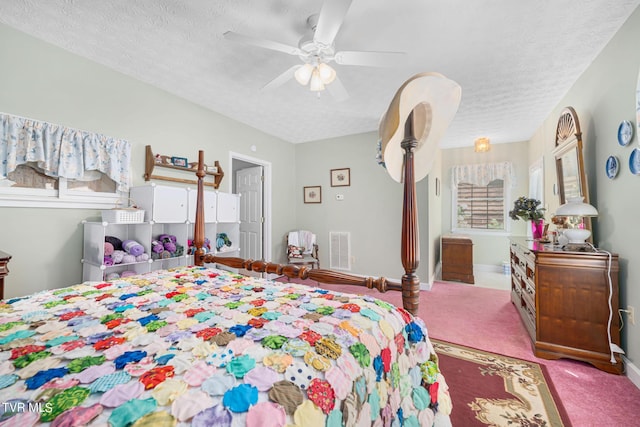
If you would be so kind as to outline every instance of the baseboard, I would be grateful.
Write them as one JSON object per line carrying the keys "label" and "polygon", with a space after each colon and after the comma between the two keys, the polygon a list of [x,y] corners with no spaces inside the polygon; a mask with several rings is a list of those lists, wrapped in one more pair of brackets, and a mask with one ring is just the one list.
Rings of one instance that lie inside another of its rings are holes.
{"label": "baseboard", "polygon": [[640,390],[640,369],[632,363],[625,357],[623,356],[624,361],[626,370],[626,375],[635,386]]}
{"label": "baseboard", "polygon": [[501,265],[487,264],[474,264],[473,267],[474,271],[485,272],[499,273],[503,273],[503,266]]}
{"label": "baseboard", "polygon": [[[503,265],[487,264],[473,264],[473,268],[474,272],[493,273],[504,274],[504,269]],[[434,274],[432,278],[434,280],[442,280],[441,271],[442,267],[441,262],[438,262],[436,266]]]}

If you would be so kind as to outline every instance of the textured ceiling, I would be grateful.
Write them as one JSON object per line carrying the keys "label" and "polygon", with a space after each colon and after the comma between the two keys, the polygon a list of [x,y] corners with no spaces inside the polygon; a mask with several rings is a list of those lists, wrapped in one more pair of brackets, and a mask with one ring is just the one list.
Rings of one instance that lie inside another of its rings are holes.
{"label": "textured ceiling", "polygon": [[296,46],[306,27],[307,17],[320,11],[323,0],[109,0],[1,0],[0,22],[285,140],[297,143],[378,130],[378,122],[400,84],[418,72],[437,71],[458,82],[463,89],[459,111],[440,145],[444,148],[467,146],[478,136],[489,136],[494,144],[527,140],[639,4],[640,0],[539,0],[535,1],[491,0],[478,1],[460,0],[353,0],[335,40],[335,50],[398,51],[407,53],[407,64],[401,67],[381,68],[339,65],[334,66],[350,98],[337,103],[326,90],[318,97],[293,79],[273,90],[261,91],[262,87],[290,67],[301,62],[296,56],[226,40],[222,35],[227,30]]}

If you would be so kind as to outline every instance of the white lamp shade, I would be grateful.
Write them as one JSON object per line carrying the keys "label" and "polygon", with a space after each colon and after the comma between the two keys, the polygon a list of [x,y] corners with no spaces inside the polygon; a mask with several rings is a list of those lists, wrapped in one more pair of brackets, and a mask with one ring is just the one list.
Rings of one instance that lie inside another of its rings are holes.
{"label": "white lamp shade", "polygon": [[302,85],[308,84],[314,70],[314,67],[307,63],[302,66],[298,68],[294,74],[296,81]]}
{"label": "white lamp shade", "polygon": [[324,84],[321,79],[319,73],[317,69],[314,69],[312,73],[311,78],[310,85],[309,89],[314,92],[321,91],[325,89]]}
{"label": "white lamp shade", "polygon": [[572,198],[566,203],[562,205],[557,209],[556,214],[558,216],[597,216],[598,212],[596,208],[589,204],[583,202],[582,196],[577,198]]}
{"label": "white lamp shade", "polygon": [[332,67],[327,64],[321,62],[318,66],[318,70],[320,78],[325,85],[327,85],[331,83],[335,80],[336,76],[336,72],[335,71]]}

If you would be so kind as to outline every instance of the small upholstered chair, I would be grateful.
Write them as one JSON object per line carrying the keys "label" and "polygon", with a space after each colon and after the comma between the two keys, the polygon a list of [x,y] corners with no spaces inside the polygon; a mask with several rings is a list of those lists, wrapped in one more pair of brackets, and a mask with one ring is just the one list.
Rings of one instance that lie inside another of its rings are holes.
{"label": "small upholstered chair", "polygon": [[320,268],[320,263],[318,255],[318,246],[316,242],[316,235],[309,231],[305,230],[296,230],[288,233],[285,237],[285,243],[288,263],[296,265],[309,265],[313,268]]}

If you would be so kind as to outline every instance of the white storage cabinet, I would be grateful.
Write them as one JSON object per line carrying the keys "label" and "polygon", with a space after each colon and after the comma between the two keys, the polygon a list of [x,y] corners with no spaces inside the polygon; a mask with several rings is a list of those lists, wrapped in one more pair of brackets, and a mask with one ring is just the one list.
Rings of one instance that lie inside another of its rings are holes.
{"label": "white storage cabinet", "polygon": [[[140,208],[145,210],[145,222],[132,224],[116,224],[104,222],[90,222],[84,221],[83,280],[98,281],[105,280],[108,274],[126,271],[133,271],[140,274],[160,269],[167,269],[192,264],[193,256],[188,255],[189,247],[189,239],[193,239],[197,193],[192,189],[153,184],[131,187],[130,198]],[[216,191],[204,191],[205,208],[205,236],[210,239],[212,252],[224,256],[241,256],[239,229],[240,195],[223,193]],[[132,239],[140,243],[150,257],[149,261],[127,264],[104,265],[104,248],[105,236],[115,236],[122,240]],[[185,247],[182,256],[152,260],[151,242],[163,234],[168,234],[176,236],[177,243]],[[217,233],[226,233],[232,245],[216,250]]]}
{"label": "white storage cabinet", "polygon": [[83,281],[101,281],[105,280],[106,276],[111,273],[116,273],[120,274],[124,271],[134,271],[137,275],[151,271],[151,261],[146,261],[124,264],[115,264],[111,266],[104,265],[104,250],[105,236],[113,236],[118,238],[123,241],[128,239],[137,241],[144,247],[145,253],[150,254],[151,233],[152,231],[151,224],[147,223],[129,224],[115,224],[104,222],[91,222],[83,221],[84,233],[83,256],[82,262],[83,266]]}
{"label": "white storage cabinet", "polygon": [[153,183],[152,184],[133,187],[130,190],[130,199],[140,208],[145,209],[145,221],[159,223],[185,223],[187,220],[188,202],[187,197],[187,190],[184,188],[169,186],[164,186]]}

